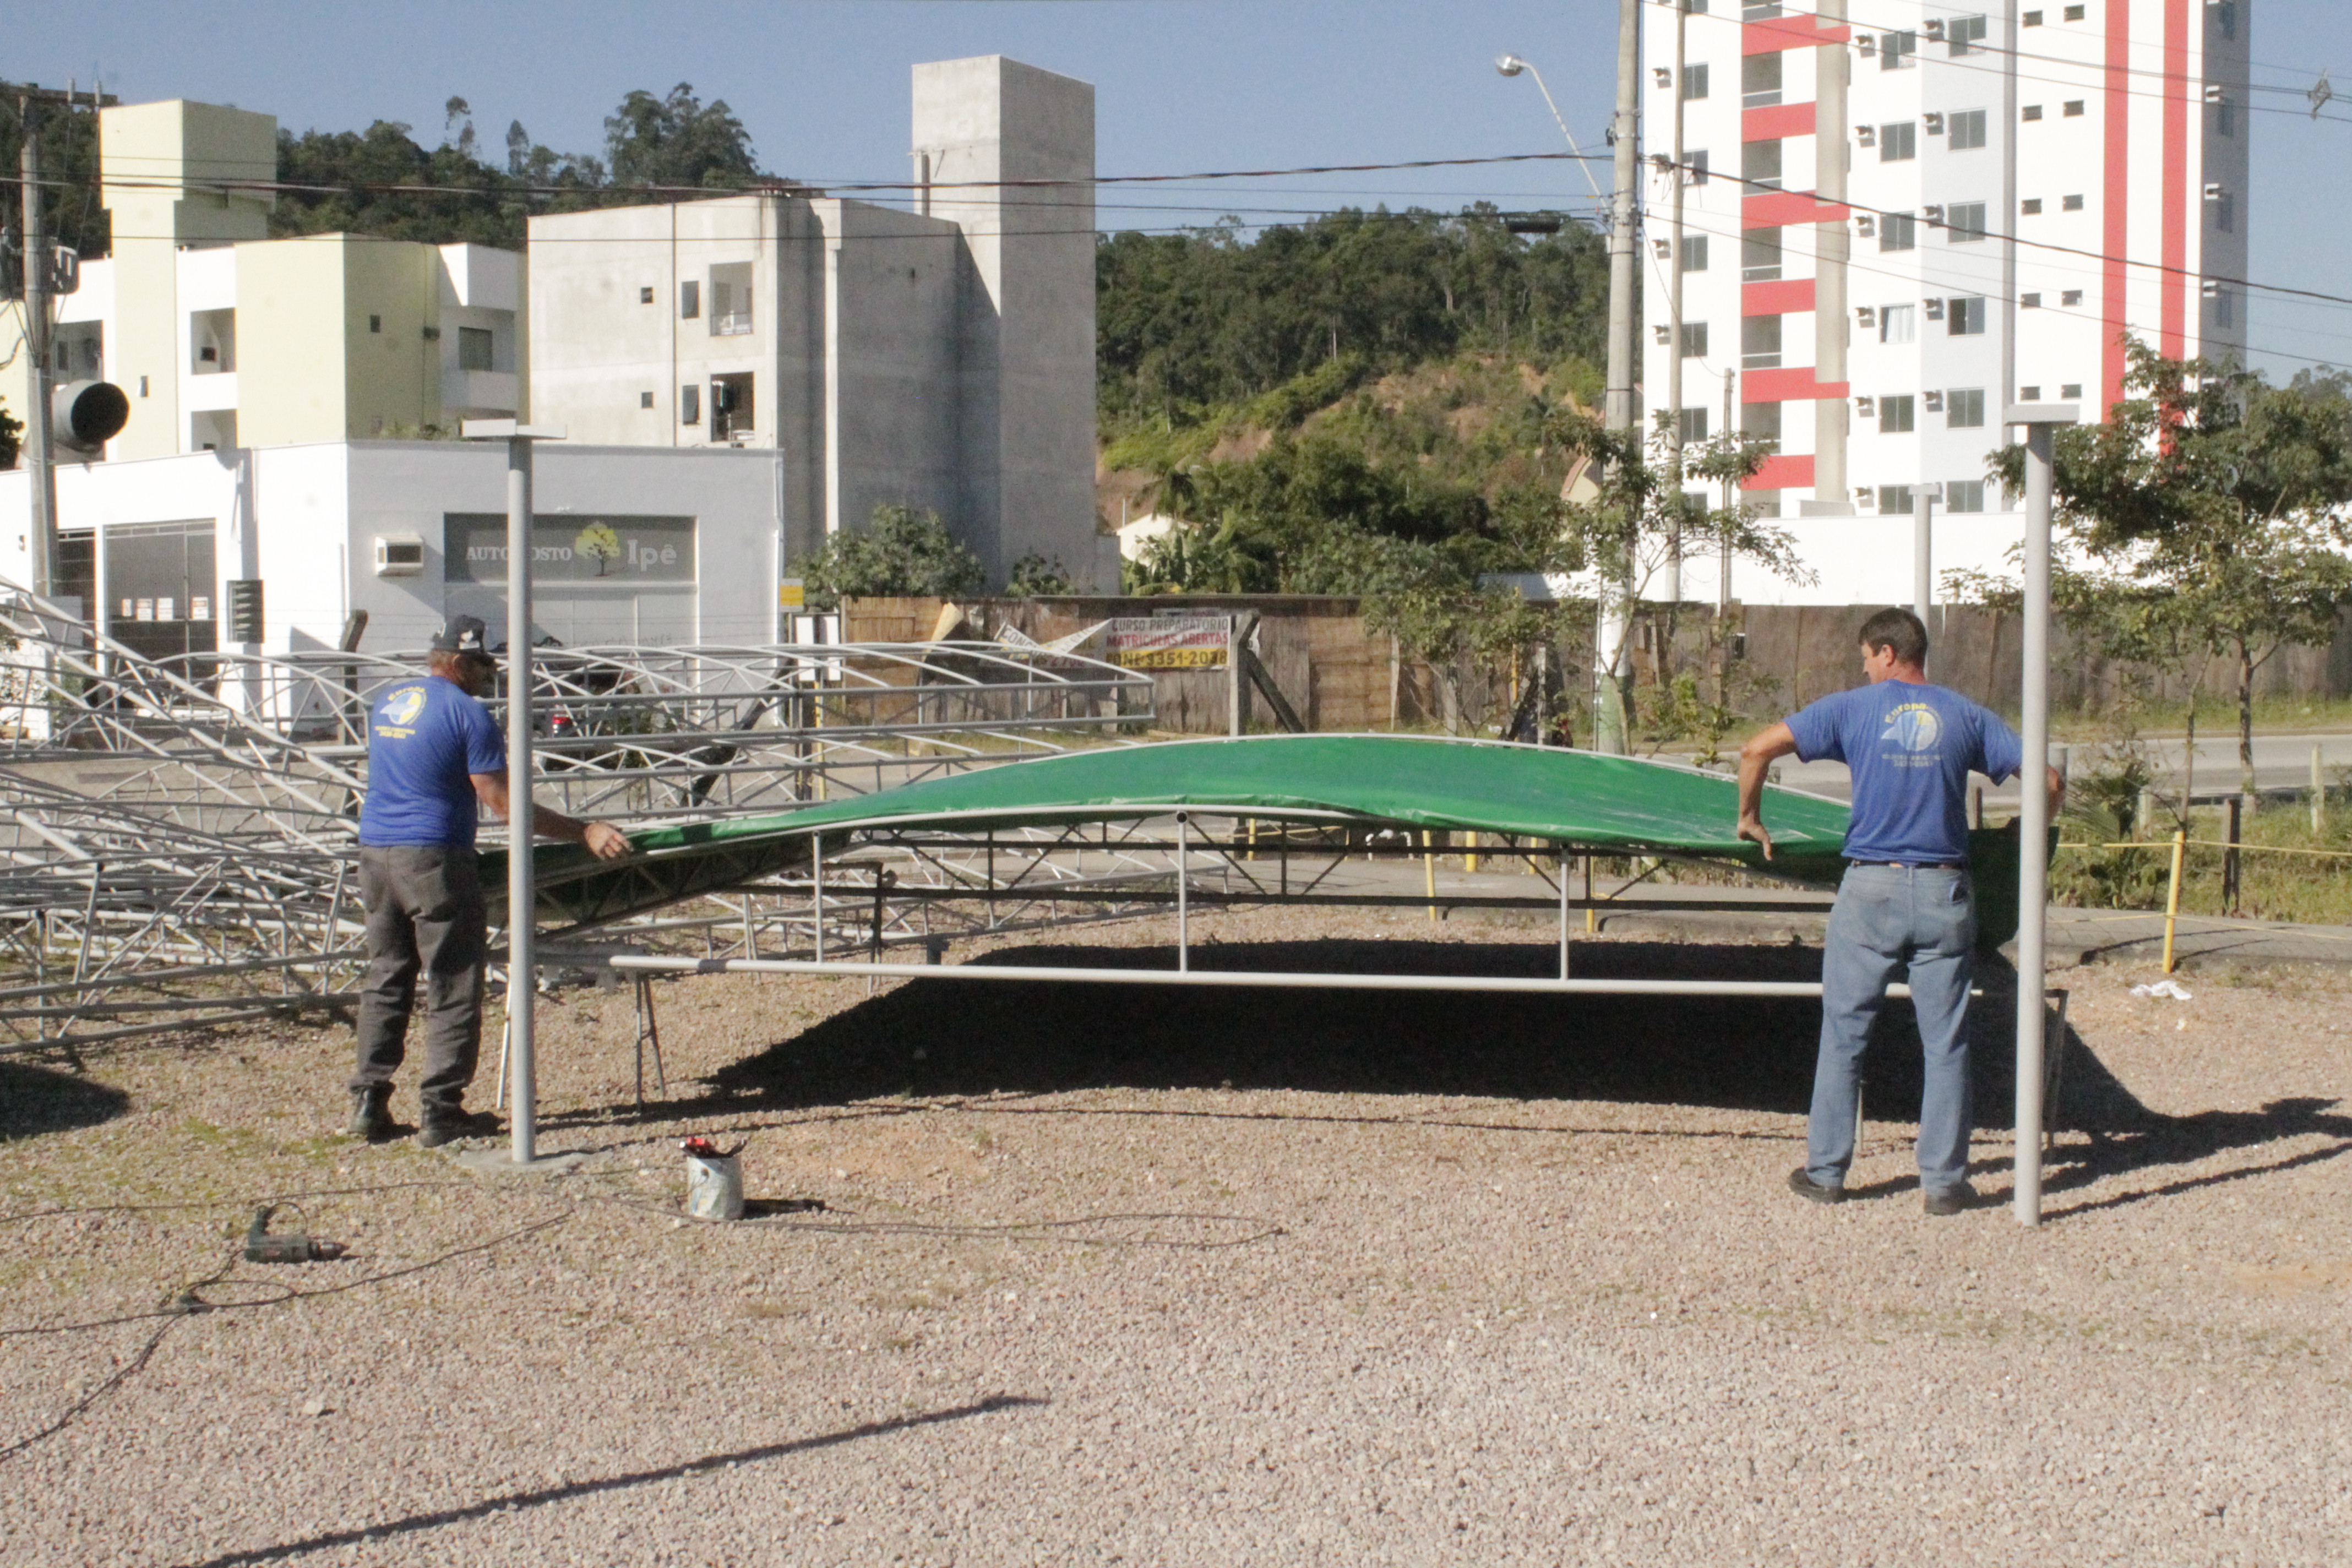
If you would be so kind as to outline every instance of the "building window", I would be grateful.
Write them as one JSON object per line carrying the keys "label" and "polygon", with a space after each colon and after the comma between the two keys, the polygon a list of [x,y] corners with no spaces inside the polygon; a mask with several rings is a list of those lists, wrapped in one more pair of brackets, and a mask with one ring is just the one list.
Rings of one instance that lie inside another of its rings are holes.
{"label": "building window", "polygon": [[1706,358],[1708,353],[1708,324],[1704,321],[1694,322],[1685,321],[1681,329],[1681,358]]}
{"label": "building window", "polygon": [[1971,46],[1980,43],[1987,37],[1988,22],[1985,16],[1979,16],[1952,18],[1946,23],[1946,36],[1949,45],[1948,53],[1951,58],[1963,58],[1971,53]]}
{"label": "building window", "polygon": [[655,291],[654,288],[650,286],[641,286],[639,292],[640,303],[648,304],[654,302]]}
{"label": "building window", "polygon": [[2085,111],[2085,100],[2066,100],[2062,106],[2062,117],[2082,117]]}
{"label": "building window", "polygon": [[2038,198],[2029,198],[2021,203],[2021,210],[2023,216],[2039,216],[2042,211],[2042,201]]}
{"label": "building window", "polygon": [[2043,13],[2040,11],[2028,11],[2022,14],[2021,25],[2030,27],[2043,26]]}
{"label": "building window", "polygon": [[2233,232],[2235,209],[2234,194],[2224,191],[2213,200],[2215,227],[2218,232],[2226,233]]}
{"label": "building window", "polygon": [[2042,105],[2027,105],[2021,109],[2021,119],[2025,121],[2040,121],[2042,118]]}
{"label": "building window", "polygon": [[1954,297],[1948,301],[1947,317],[1948,335],[1982,335],[1986,329],[1986,300],[1981,297]]}
{"label": "building window", "polygon": [[1705,405],[1680,409],[1679,432],[1681,440],[1686,445],[1705,442],[1709,437],[1709,411]]}
{"label": "building window", "polygon": [[1700,100],[1709,97],[1709,68],[1706,63],[1686,65],[1684,74],[1681,89],[1681,97],[1685,100]]}
{"label": "building window", "polygon": [[700,318],[700,280],[686,280],[680,284],[680,319],[694,320]]}
{"label": "building window", "polygon": [[2042,304],[2042,295],[2037,292],[2030,292],[2021,295],[2018,302],[2021,309],[2039,309]]}
{"label": "building window", "polygon": [[369,330],[372,334],[380,334],[383,330],[381,314],[370,314],[369,319]]}
{"label": "building window", "polygon": [[1743,142],[1742,150],[1742,179],[1749,189],[1780,189],[1782,182],[1782,142],[1777,140]]}
{"label": "building window", "polygon": [[1880,64],[1883,70],[1908,68],[1916,51],[1917,38],[1915,31],[1885,33],[1880,39]]}
{"label": "building window", "polygon": [[698,384],[687,384],[680,388],[680,424],[687,426],[695,426],[700,424],[701,413],[701,389]]}
{"label": "building window", "polygon": [[1782,338],[1782,317],[1778,315],[1743,317],[1741,327],[1742,367],[1748,369],[1778,368],[1781,363]]}
{"label": "building window", "polygon": [[458,331],[458,365],[461,370],[471,372],[487,372],[493,369],[494,336],[491,329],[459,327]]}
{"label": "building window", "polygon": [[1911,433],[1915,428],[1916,399],[1910,395],[1880,396],[1877,405],[1880,433],[1887,435]]}
{"label": "building window", "polygon": [[1987,234],[1986,204],[1980,203],[1952,204],[1948,210],[1948,223],[1950,232],[1950,244],[1981,242]]}
{"label": "building window", "polygon": [[709,331],[712,336],[747,335],[753,331],[751,264],[746,263],[711,267],[709,279]]}
{"label": "building window", "polygon": [[1685,236],[1682,241],[1679,255],[1680,269],[1685,273],[1706,271],[1708,266],[1708,236]]}
{"label": "building window", "polygon": [[2062,196],[2062,211],[2084,211],[2084,197],[2080,194]]}
{"label": "building window", "polygon": [[1889,344],[1905,344],[1916,342],[1916,306],[1910,303],[1884,305],[1879,311],[1880,342]]}
{"label": "building window", "polygon": [[2020,401],[2025,403],[2034,403],[2040,401],[2042,389],[2037,384],[2020,387]]}
{"label": "building window", "polygon": [[2237,5],[2233,0],[2221,0],[2221,4],[2213,7],[2220,31],[2224,40],[2234,41],[2237,37]]}
{"label": "building window", "polygon": [[1946,392],[1945,398],[1948,428],[1981,428],[1985,419],[1984,391],[1979,389],[1956,389]]}
{"label": "building window", "polygon": [[1774,0],[1743,0],[1742,12],[1743,20],[1750,21],[1774,18],[1782,15],[1782,6]]}
{"label": "building window", "polygon": [[2083,389],[2081,384],[2063,384],[2061,389],[2061,399],[2078,399],[2082,396]]}
{"label": "building window", "polygon": [[1742,273],[1744,281],[1777,280],[1781,276],[1781,236],[1779,228],[1760,228],[1745,231],[1742,236]]}
{"label": "building window", "polygon": [[2086,8],[2084,5],[2072,5],[2063,7],[2062,19],[2067,22],[2078,22],[2085,19]]}
{"label": "building window", "polygon": [[1909,213],[1890,213],[1883,216],[1879,222],[1880,252],[1909,251],[1916,247],[1916,216]]}
{"label": "building window", "polygon": [[1883,515],[1909,514],[1914,507],[1913,487],[1907,486],[1882,486],[1877,488],[1877,509]]}
{"label": "building window", "polygon": [[652,409],[655,405],[655,395],[651,390],[641,391],[640,397],[640,409]]}
{"label": "building window", "polygon": [[1745,56],[1742,64],[1742,95],[1744,107],[1752,108],[1776,105],[1780,102],[1783,81],[1783,57],[1779,51]]}
{"label": "building window", "polygon": [[2217,326],[2226,328],[2234,326],[2234,295],[2232,290],[2223,289],[2217,291],[2213,297],[2212,318]]}
{"label": "building window", "polygon": [[1707,184],[1709,171],[1709,153],[1705,150],[1694,150],[1685,152],[1685,182],[1689,186],[1702,186]]}
{"label": "building window", "polygon": [[2236,134],[2236,104],[2225,98],[2216,101],[2215,115],[2216,133],[2225,138],[2234,138]]}
{"label": "building window", "polygon": [[1746,441],[1763,444],[1768,451],[1778,452],[1782,436],[1781,405],[1778,403],[1742,403],[1740,434]]}
{"label": "building window", "polygon": [[2079,289],[2062,291],[2062,306],[2075,307],[2082,305],[2084,292]]}
{"label": "building window", "polygon": [[1981,109],[1953,112],[1948,117],[1948,149],[1953,152],[1980,149],[1986,145],[1986,111]]}
{"label": "building window", "polygon": [[1916,121],[1886,124],[1880,127],[1878,138],[1881,162],[1895,162],[1913,160],[1916,155]]}
{"label": "building window", "polygon": [[1984,483],[1980,480],[1955,480],[1945,483],[1944,493],[1946,510],[1957,513],[1980,513],[1984,511]]}

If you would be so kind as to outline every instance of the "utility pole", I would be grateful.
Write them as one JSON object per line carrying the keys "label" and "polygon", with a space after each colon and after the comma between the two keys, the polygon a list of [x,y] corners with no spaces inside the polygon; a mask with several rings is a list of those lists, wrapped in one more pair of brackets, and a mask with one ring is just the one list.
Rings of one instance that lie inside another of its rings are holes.
{"label": "utility pole", "polygon": [[[1614,181],[1610,243],[1610,312],[1604,418],[1608,431],[1638,438],[1634,390],[1638,321],[1635,307],[1636,195],[1639,177],[1638,121],[1640,0],[1620,0],[1616,105],[1612,126],[1614,153]],[[1625,520],[1624,545],[1629,556],[1622,583],[1601,585],[1600,612],[1596,620],[1596,674],[1595,750],[1623,755],[1632,750],[1626,683],[1633,589],[1632,554],[1638,545],[1640,518],[1634,502]],[[1669,344],[1670,356],[1679,358],[1681,343]]]}
{"label": "utility pole", "polygon": [[1683,547],[1680,503],[1684,454],[1682,329],[1685,261],[1684,256],[1685,150],[1686,26],[1690,0],[1671,0],[1675,12],[1675,60],[1670,85],[1674,99],[1671,166],[1665,171],[1671,183],[1668,273],[1669,354],[1667,360],[1667,404],[1674,418],[1667,437],[1668,468],[1675,486],[1675,512],[1671,529],[1662,598],[1671,605],[1679,605],[1682,599]]}
{"label": "utility pole", "polygon": [[1939,489],[1937,485],[1923,483],[1914,489],[1914,609],[1924,628],[1927,623],[1933,598],[1932,583],[1932,516]]}
{"label": "utility pole", "polygon": [[56,593],[57,533],[50,422],[49,248],[46,236],[41,200],[41,161],[35,95],[20,96],[23,306],[26,353],[30,359],[23,451],[30,482],[30,550],[36,595],[47,600]]}

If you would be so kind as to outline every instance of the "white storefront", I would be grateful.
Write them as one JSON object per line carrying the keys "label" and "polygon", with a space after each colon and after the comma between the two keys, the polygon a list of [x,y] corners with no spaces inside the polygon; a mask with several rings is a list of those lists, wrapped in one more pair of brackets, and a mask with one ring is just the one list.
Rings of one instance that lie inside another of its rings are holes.
{"label": "white storefront", "polygon": [[[353,611],[369,616],[363,647],[379,652],[417,648],[453,613],[481,615],[495,642],[505,641],[505,449],[503,444],[366,441],[234,450],[57,468],[61,559],[57,590],[121,640],[149,654],[205,653],[228,645],[233,583],[262,584],[262,640],[239,646],[273,653],[333,648]],[[545,445],[536,458],[535,637],[566,644],[765,643],[778,638],[778,581],[786,574],[780,522],[781,458],[775,451]],[[0,472],[0,577],[32,584],[27,475]]]}

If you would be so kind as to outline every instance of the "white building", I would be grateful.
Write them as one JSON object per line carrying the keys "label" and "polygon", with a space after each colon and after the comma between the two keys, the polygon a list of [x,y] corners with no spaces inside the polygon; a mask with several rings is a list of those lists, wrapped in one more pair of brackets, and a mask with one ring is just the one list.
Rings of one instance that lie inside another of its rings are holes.
{"label": "white building", "polygon": [[[339,441],[58,467],[62,598],[98,607],[106,633],[151,658],[217,651],[295,652],[334,647],[352,612],[367,611],[366,648],[415,650],[454,613],[482,615],[496,643],[505,641],[505,443]],[[536,456],[535,637],[583,644],[762,643],[780,638],[777,582],[784,570],[780,519],[781,458],[775,452],[594,447],[549,441]],[[29,475],[0,472],[0,578],[29,584]],[[229,645],[232,583],[262,584],[262,638]]]}
{"label": "white building", "polygon": [[1094,500],[1093,88],[996,56],[916,66],[913,75],[914,210],[795,190],[536,217],[530,222],[531,416],[591,441],[649,446],[773,447],[784,453],[786,535],[796,557],[887,503],[935,509],[997,579],[1027,554],[1057,561],[1075,579],[1116,578],[1116,542],[1098,537]]}
{"label": "white building", "polygon": [[[52,370],[54,381],[106,380],[130,397],[130,421],[103,454],[117,459],[331,441],[449,426],[467,416],[512,416],[522,405],[522,257],[465,243],[438,246],[337,234],[268,239],[277,153],[275,119],[236,109],[173,100],[105,108],[100,116],[100,195],[110,219],[112,256],[83,263],[78,291],[56,300]],[[0,400],[21,411],[30,381],[21,355],[0,368]]]}
{"label": "white building", "polygon": [[[1684,115],[1685,225],[1679,256],[1670,243],[1668,174],[1655,174],[1647,199],[1644,393],[1663,401],[1670,354],[1682,356],[1685,433],[1720,430],[1727,389],[1739,427],[1780,443],[1746,497],[1791,526],[1822,582],[1813,588],[1735,578],[1735,595],[1750,602],[1909,601],[1911,488],[1941,486],[1937,564],[1997,567],[2020,534],[2019,502],[1985,479],[1986,457],[2007,440],[2000,412],[2018,402],[2074,403],[2094,421],[2120,395],[2126,334],[2174,356],[2242,356],[2244,310],[2231,280],[2245,275],[2249,8],[2236,0],[1983,0],[1959,5],[1820,1],[1816,11],[1737,0],[1688,0],[1678,79],[1673,5],[1645,6],[1645,153],[1668,150],[1677,100]],[[1680,267],[1684,289],[1680,342],[1670,326],[1666,268]],[[1694,562],[1685,591],[1712,596],[1712,567]]]}

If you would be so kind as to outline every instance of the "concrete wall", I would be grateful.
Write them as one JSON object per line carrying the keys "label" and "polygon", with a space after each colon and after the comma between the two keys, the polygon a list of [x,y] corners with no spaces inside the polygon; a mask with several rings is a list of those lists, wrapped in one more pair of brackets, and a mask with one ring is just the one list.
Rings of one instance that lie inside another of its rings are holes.
{"label": "concrete wall", "polygon": [[[964,448],[970,507],[967,541],[998,578],[1026,553],[1055,558],[1082,580],[1096,571],[1097,533],[1093,489],[1095,389],[1094,96],[1091,85],[997,56],[915,66],[912,134],[923,210],[954,221],[963,232],[982,294],[966,316],[963,338]],[[1045,185],[970,184],[999,181],[1055,182]]]}

